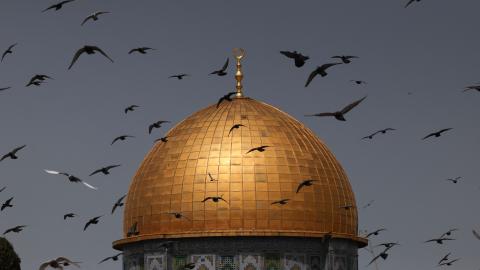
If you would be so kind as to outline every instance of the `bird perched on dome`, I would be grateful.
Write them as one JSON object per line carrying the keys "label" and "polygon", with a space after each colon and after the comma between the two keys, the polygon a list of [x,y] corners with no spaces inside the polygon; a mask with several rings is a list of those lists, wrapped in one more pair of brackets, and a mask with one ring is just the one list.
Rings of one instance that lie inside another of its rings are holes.
{"label": "bird perched on dome", "polygon": [[139,235],[140,232],[138,231],[137,227],[138,223],[136,221],[129,229],[127,232],[127,237],[129,237]]}
{"label": "bird perched on dome", "polygon": [[347,113],[360,104],[367,96],[364,97],[348,105],[339,111],[333,112],[317,113],[319,114],[304,115],[308,117],[313,116],[321,117],[332,116],[336,119],[340,121],[346,121],[345,117],[344,117],[346,113]]}
{"label": "bird perched on dome", "polygon": [[297,68],[302,67],[309,58],[308,56],[305,56],[300,53],[296,51],[290,52],[292,51],[280,51],[281,54],[291,59],[294,59],[294,63]]}
{"label": "bird perched on dome", "polygon": [[82,21],[81,26],[83,26],[87,21],[91,20],[96,21],[98,20],[100,15],[107,14],[111,12],[105,11],[98,11],[96,12],[95,12],[88,16]]}
{"label": "bird perched on dome", "polygon": [[7,158],[14,159],[12,160],[18,159],[17,152],[18,152],[26,147],[26,145],[24,145],[19,147],[18,147],[14,149],[8,153],[2,156],[2,159],[1,157],[0,161],[2,161]]}
{"label": "bird perched on dome", "polygon": [[94,53],[98,52],[108,59],[113,63],[114,62],[103,50],[96,46],[86,45],[85,46],[79,49],[75,54],[68,68],[70,70],[76,62],[80,56],[84,53],[86,53],[89,55],[96,54]]}
{"label": "bird perched on dome", "polygon": [[223,76],[227,75],[226,69],[227,69],[229,63],[229,59],[228,57],[222,68],[218,70],[211,72],[210,75],[215,75],[215,74],[219,76]]}

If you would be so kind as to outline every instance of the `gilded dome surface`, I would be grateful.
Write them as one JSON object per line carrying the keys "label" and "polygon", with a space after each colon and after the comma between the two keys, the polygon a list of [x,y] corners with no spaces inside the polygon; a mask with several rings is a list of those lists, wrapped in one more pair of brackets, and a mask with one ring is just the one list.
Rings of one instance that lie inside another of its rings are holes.
{"label": "gilded dome surface", "polygon": [[[230,102],[222,102],[218,108],[214,105],[198,111],[181,122],[168,132],[168,141],[156,143],[139,168],[130,186],[124,210],[124,239],[113,243],[117,247],[129,243],[150,239],[169,238],[224,236],[276,236],[321,237],[330,232],[336,237],[350,239],[363,245],[365,241],[357,236],[357,212],[354,195],[346,174],[334,156],[321,140],[309,129],[289,115],[270,105],[248,98],[239,97]],[[317,180],[313,185],[304,187],[296,194],[297,186],[305,179]],[[127,237],[128,230],[135,222],[139,233],[136,237]],[[250,148],[269,145],[264,152],[253,151],[247,154]],[[222,197],[225,201],[201,201],[210,196]],[[271,204],[279,199],[290,199],[286,205]],[[180,212],[184,217],[176,218],[172,212]],[[243,124],[238,129],[230,130],[234,124]]]}

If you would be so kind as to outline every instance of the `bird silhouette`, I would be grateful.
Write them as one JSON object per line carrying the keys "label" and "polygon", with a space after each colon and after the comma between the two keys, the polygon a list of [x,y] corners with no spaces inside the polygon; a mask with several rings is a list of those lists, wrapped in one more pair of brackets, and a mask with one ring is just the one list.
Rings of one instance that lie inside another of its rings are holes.
{"label": "bird silhouette", "polygon": [[461,176],[457,176],[459,177],[445,179],[445,181],[449,181],[455,184],[458,183],[459,180],[463,178]]}
{"label": "bird silhouette", "polygon": [[272,205],[276,204],[283,205],[287,204],[290,200],[291,199],[289,199],[282,199],[275,201],[270,204]]}
{"label": "bird silhouette", "polygon": [[480,239],[480,235],[477,231],[473,230],[472,231],[472,232],[476,239],[477,238],[479,241]]}
{"label": "bird silhouette", "polygon": [[50,6],[42,11],[43,12],[53,9],[56,11],[60,10],[61,8],[62,10],[63,5],[64,5],[71,2],[76,1],[74,0],[65,0]]}
{"label": "bird silhouette", "polygon": [[230,135],[230,133],[233,132],[234,129],[239,129],[241,127],[245,127],[245,125],[241,124],[234,124],[230,129],[228,135],[229,137]]}
{"label": "bird silhouette", "polygon": [[100,261],[98,264],[100,264],[109,260],[116,261],[118,261],[119,257],[119,256],[123,255],[123,252],[121,252],[113,256],[107,257]]}
{"label": "bird silhouette", "polygon": [[52,267],[51,268],[63,270],[63,266],[66,266],[73,265],[77,267],[81,267],[79,265],[80,262],[74,262],[67,258],[63,257],[59,257],[55,259],[45,262],[40,265],[39,270],[44,270],[48,267]]}
{"label": "bird silhouette", "polygon": [[162,137],[155,140],[154,143],[159,142],[160,141],[165,143],[168,142],[168,138],[170,137],[166,136],[164,137]]}
{"label": "bird silhouette", "polygon": [[266,148],[271,147],[267,145],[263,145],[261,146],[252,148],[245,153],[248,154],[251,152],[258,151],[258,152],[262,152],[266,151]]}
{"label": "bird silhouette", "polygon": [[455,240],[455,239],[443,237],[439,237],[441,238],[435,238],[425,241],[424,243],[434,242],[438,244],[443,244],[444,241],[448,241]]}
{"label": "bird silhouette", "polygon": [[20,226],[16,226],[12,228],[7,229],[3,234],[4,235],[5,235],[11,232],[18,233],[19,233],[26,227],[28,226],[24,225],[18,225]]}
{"label": "bird silhouette", "polygon": [[336,56],[330,57],[333,59],[340,59],[344,64],[348,64],[351,63],[351,59],[360,58],[356,56],[344,55],[338,55]]}
{"label": "bird silhouette", "polygon": [[5,91],[11,89],[11,87],[0,87],[0,92],[3,91]]}
{"label": "bird silhouette", "polygon": [[381,134],[385,134],[388,131],[393,131],[397,129],[389,128],[385,128],[387,129],[383,129],[375,132],[369,135],[362,138],[363,139],[373,139],[374,136],[381,133]]}
{"label": "bird silhouette", "polygon": [[122,165],[109,165],[111,166],[107,166],[96,170],[92,172],[89,176],[92,176],[96,174],[101,173],[105,175],[109,175],[110,174],[110,170],[114,168],[120,167]]}
{"label": "bird silhouette", "polygon": [[113,206],[111,212],[112,215],[118,207],[120,207],[124,206],[124,205],[123,201],[126,196],[127,195],[124,195],[118,199]]}
{"label": "bird silhouette", "polygon": [[136,110],[134,109],[141,107],[137,105],[132,105],[128,106],[128,107],[124,109],[124,113],[127,114],[129,113],[127,112],[132,112]]}
{"label": "bird silhouette", "polygon": [[192,220],[183,214],[184,213],[178,212],[170,212],[167,214],[169,214],[173,216],[177,219],[184,218],[188,220]]}
{"label": "bird silhouette", "polygon": [[0,208],[0,211],[2,211],[6,208],[11,208],[13,207],[13,203],[12,205],[11,203],[14,197],[12,197],[10,198],[4,202]]}
{"label": "bird silhouette", "polygon": [[18,159],[17,152],[18,152],[26,147],[26,145],[24,145],[19,147],[18,147],[14,149],[8,153],[2,156],[2,159],[1,157],[0,161],[2,161],[7,158],[14,159],[12,160]]}
{"label": "bird silhouette", "polygon": [[209,172],[207,173],[211,182],[216,181],[217,181]]}
{"label": "bird silhouette", "polygon": [[346,121],[345,117],[344,117],[346,113],[347,113],[354,108],[360,104],[367,96],[364,97],[348,105],[339,111],[333,112],[317,113],[319,114],[306,115],[304,115],[308,117],[311,116],[317,116],[319,117],[332,116],[336,119],[340,121]]}
{"label": "bird silhouette", "polygon": [[103,215],[99,216],[97,216],[93,218],[92,218],[86,223],[84,227],[84,232],[90,225],[94,225],[98,224],[99,220]]}
{"label": "bird silhouette", "polygon": [[46,82],[44,81],[32,81],[34,82],[30,82],[25,86],[28,87],[32,85],[37,86],[42,86],[40,85]]}
{"label": "bird silhouette", "polygon": [[0,187],[0,192],[2,192],[8,187],[5,186],[1,188]]}
{"label": "bird silhouette", "polygon": [[294,63],[297,68],[302,67],[309,58],[308,56],[305,56],[300,53],[296,51],[290,52],[292,51],[280,51],[281,54],[291,59],[294,59]]}
{"label": "bird silhouette", "polygon": [[328,75],[329,74],[325,71],[328,69],[333,66],[341,64],[342,63],[326,63],[328,64],[324,64],[321,66],[317,66],[317,68],[311,72],[309,76],[305,85],[306,88],[316,76],[319,75],[322,77],[324,77]]}
{"label": "bird silhouette", "polygon": [[442,263],[449,260],[449,256],[451,255],[451,252],[448,253],[442,257],[438,263],[439,267],[441,264]]}
{"label": "bird silhouette", "polygon": [[96,21],[98,20],[100,15],[107,14],[111,12],[105,11],[98,11],[96,12],[95,12],[88,16],[82,21],[81,26],[83,26],[87,21],[91,20]]}
{"label": "bird silhouette", "polygon": [[211,200],[216,203],[220,202],[218,201],[223,201],[227,203],[229,202],[227,201],[221,196],[208,196],[210,197],[206,197],[200,202],[205,202],[209,200]]}
{"label": "bird silhouette", "polygon": [[237,93],[235,92],[230,92],[220,98],[217,103],[216,108],[218,108],[223,101],[226,101],[231,102],[232,100],[232,95],[234,95]]}
{"label": "bird silhouette", "polygon": [[152,130],[155,128],[161,128],[161,125],[165,123],[172,123],[169,121],[165,121],[162,120],[155,122],[150,125],[149,124],[148,133],[151,134]]}
{"label": "bird silhouette", "polygon": [[296,193],[300,193],[298,192],[304,187],[312,186],[315,183],[313,182],[317,182],[319,180],[315,180],[307,179],[309,180],[304,180],[299,184],[297,188]]}
{"label": "bird silhouette", "polygon": [[412,3],[416,2],[420,2],[422,0],[409,0],[405,6],[405,8],[406,8],[412,4]]}
{"label": "bird silhouette", "polygon": [[456,259],[455,259],[445,262],[439,264],[439,266],[443,266],[447,265],[445,266],[450,266],[455,262],[461,260],[458,258]]}
{"label": "bird silhouette", "polygon": [[86,53],[89,55],[94,54],[97,52],[98,52],[108,59],[113,63],[114,62],[103,50],[96,46],[89,45],[85,45],[85,46],[79,49],[75,54],[68,68],[70,70],[76,62],[80,56],[84,53]]}
{"label": "bird silhouette", "polygon": [[148,52],[146,51],[152,50],[156,50],[156,49],[149,47],[139,47],[137,48],[131,49],[128,54],[131,54],[135,52],[142,54],[146,54]]}
{"label": "bird silhouette", "polygon": [[63,175],[67,177],[70,182],[77,183],[81,183],[87,187],[94,190],[95,190],[99,189],[95,187],[82,180],[75,176],[68,173],[55,171],[51,170],[44,170],[46,173],[56,175]]}
{"label": "bird silhouette", "polygon": [[222,68],[218,70],[216,70],[210,73],[210,75],[214,75],[215,74],[219,76],[223,76],[227,75],[227,72],[225,72],[228,66],[229,62],[229,58],[228,57]]}
{"label": "bird silhouette", "polygon": [[191,75],[183,73],[182,74],[178,74],[169,76],[169,78],[177,78],[178,80],[182,80],[184,77],[189,76]]}
{"label": "bird silhouette", "polygon": [[132,225],[127,232],[127,237],[135,236],[139,235],[140,231],[139,233],[137,226],[138,226],[138,223],[136,222],[133,224]]}
{"label": "bird silhouette", "polygon": [[399,243],[395,242],[388,242],[384,243],[381,243],[375,246],[376,247],[380,246],[384,246],[386,248],[390,248],[394,246],[399,245]]}
{"label": "bird silhouette", "polygon": [[447,131],[452,130],[452,128],[447,128],[440,130],[436,132],[431,133],[421,139],[424,140],[430,137],[440,137],[442,134],[443,133]]}
{"label": "bird silhouette", "polygon": [[134,136],[128,135],[122,135],[117,137],[111,142],[111,146],[112,145],[116,142],[120,140],[121,141],[123,141],[127,139],[128,138],[135,138]]}
{"label": "bird silhouette", "polygon": [[386,260],[388,258],[389,254],[386,252],[388,251],[394,246],[390,246],[388,247],[387,247],[380,253],[371,260],[367,266],[368,266],[377,260],[377,259],[382,258],[384,260]]}
{"label": "bird silhouette", "polygon": [[63,215],[63,219],[66,220],[68,218],[73,218],[77,215],[74,213],[68,213]]}
{"label": "bird silhouette", "polygon": [[371,206],[375,201],[376,200],[370,200],[366,205],[362,207],[364,209]]}
{"label": "bird silhouette", "polygon": [[463,92],[472,91],[470,90],[475,90],[480,92],[480,85],[475,85],[473,86],[467,86],[463,91]]}
{"label": "bird silhouette", "polygon": [[11,45],[3,52],[2,57],[0,61],[0,62],[4,62],[3,61],[6,56],[6,55],[11,54],[13,54],[13,50],[12,49],[18,44],[16,43]]}
{"label": "bird silhouette", "polygon": [[41,84],[36,85],[35,83],[41,82],[39,83],[41,83],[47,79],[53,79],[53,78],[47,75],[37,74],[38,75],[34,75],[29,81],[26,86],[27,87],[31,85],[35,85],[38,86]]}
{"label": "bird silhouette", "polygon": [[454,229],[450,229],[446,232],[444,233],[439,237],[441,238],[445,236],[449,236],[454,232],[459,230],[456,228],[452,228]]}
{"label": "bird silhouette", "polygon": [[375,235],[373,236],[377,236],[380,232],[385,231],[387,230],[384,228],[380,228],[382,229],[378,229],[372,232],[368,233],[365,237],[366,238],[370,238],[368,237]]}
{"label": "bird silhouette", "polygon": [[365,81],[361,80],[351,80],[349,81],[353,82],[358,85],[367,84],[369,84]]}

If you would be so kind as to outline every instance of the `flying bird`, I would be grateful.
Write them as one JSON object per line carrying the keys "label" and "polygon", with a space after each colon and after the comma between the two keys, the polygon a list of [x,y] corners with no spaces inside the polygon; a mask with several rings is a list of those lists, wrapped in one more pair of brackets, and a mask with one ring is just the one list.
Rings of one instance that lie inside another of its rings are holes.
{"label": "flying bird", "polygon": [[122,135],[117,137],[112,141],[111,145],[112,145],[116,142],[120,140],[121,141],[123,141],[127,139],[128,138],[135,138],[134,136],[128,135]]}
{"label": "flying bird", "polygon": [[81,183],[87,187],[94,190],[95,190],[99,189],[95,187],[82,180],[75,176],[68,173],[55,171],[51,170],[44,170],[46,173],[56,175],[63,175],[67,177],[70,182],[77,183]]}
{"label": "flying bird", "polygon": [[3,91],[11,89],[11,87],[0,87],[0,92]]}
{"label": "flying bird", "polygon": [[27,87],[31,85],[34,85],[39,86],[40,84],[41,83],[47,79],[53,79],[53,78],[47,75],[39,74],[35,75],[29,80],[29,81],[26,86]]}
{"label": "flying bird", "polygon": [[472,90],[475,90],[480,92],[480,85],[475,85],[473,86],[468,86],[462,91],[465,92]]}
{"label": "flying bird", "polygon": [[156,50],[156,49],[149,47],[140,47],[132,49],[131,49],[128,54],[133,54],[131,53],[137,52],[141,54],[145,54],[148,52],[146,51],[152,50]]}
{"label": "flying bird", "polygon": [[458,231],[458,229],[456,228],[452,228],[454,229],[450,229],[446,232],[444,233],[439,237],[441,238],[445,236],[449,236],[453,233],[452,232]]}
{"label": "flying bird", "polygon": [[172,75],[168,77],[171,78],[178,78],[176,79],[181,80],[184,78],[182,77],[189,76],[191,75],[183,73],[182,74]]}
{"label": "flying bird", "polygon": [[14,149],[8,153],[2,156],[2,159],[1,157],[0,161],[2,161],[7,158],[14,159],[12,160],[18,159],[17,152],[25,148],[27,146],[25,145],[18,147]]}
{"label": "flying bird", "polygon": [[124,195],[118,199],[113,206],[111,212],[111,214],[113,214],[115,210],[119,207],[125,206],[124,205],[123,201],[126,196],[127,195]]}
{"label": "flying bird", "polygon": [[232,95],[234,95],[237,93],[235,92],[230,92],[220,98],[217,103],[216,108],[218,108],[223,101],[226,101],[231,102],[232,100]]}
{"label": "flying bird", "polygon": [[12,49],[18,44],[16,43],[11,45],[3,52],[2,57],[0,62],[3,62],[4,59],[7,54],[13,54],[13,50]]}
{"label": "flying bird", "polygon": [[312,180],[308,179],[310,180],[305,180],[300,183],[297,188],[296,193],[300,193],[298,192],[304,187],[312,186],[314,183],[315,182],[319,180]]}
{"label": "flying bird", "polygon": [[392,246],[386,247],[385,249],[371,260],[367,266],[368,266],[377,260],[377,259],[382,258],[384,260],[386,260],[388,258],[389,254],[386,252],[391,249],[394,245]]}
{"label": "flying bird", "polygon": [[443,133],[452,129],[453,128],[445,128],[447,129],[443,129],[436,132],[431,133],[426,136],[421,139],[424,140],[430,137],[440,137],[442,134]]}
{"label": "flying bird", "polygon": [[132,225],[127,232],[127,237],[129,237],[139,235],[139,232],[137,228],[137,222],[136,222],[133,224]]}
{"label": "flying bird", "polygon": [[205,202],[209,200],[211,200],[216,203],[217,203],[221,200],[227,202],[225,203],[229,203],[224,199],[221,197],[223,196],[210,196],[205,198],[200,202]]}
{"label": "flying bird", "polygon": [[425,241],[424,243],[435,242],[438,244],[443,244],[444,241],[456,240],[451,238],[439,237],[441,238],[436,238]]}
{"label": "flying bird", "polygon": [[124,113],[127,114],[129,113],[127,112],[132,112],[136,110],[134,109],[141,107],[137,105],[132,105],[128,106],[128,107],[124,109]]}
{"label": "flying bird", "polygon": [[34,82],[30,82],[25,86],[27,87],[31,86],[29,85],[39,86],[44,83],[46,82],[44,81],[32,81]]}
{"label": "flying bird", "polygon": [[317,68],[311,72],[309,76],[305,85],[306,88],[317,75],[321,75],[321,77],[324,77],[328,75],[329,74],[325,71],[328,69],[333,66],[341,64],[342,63],[326,63],[328,64],[324,64],[321,66],[317,66]]}
{"label": "flying bird", "polygon": [[463,178],[461,176],[457,176],[459,177],[445,179],[445,181],[449,181],[455,184],[458,183],[459,180]]}
{"label": "flying bird", "polygon": [[480,240],[480,235],[477,231],[473,230],[472,231],[473,235],[479,240]]}
{"label": "flying bird", "polygon": [[373,200],[369,201],[366,205],[362,207],[364,209],[371,206],[375,201],[376,200]]}
{"label": "flying bird", "polygon": [[300,67],[302,67],[309,58],[308,56],[305,56],[300,53],[296,51],[291,52],[289,51],[280,51],[281,54],[291,59],[294,59],[295,66],[299,68]]}
{"label": "flying bird", "polygon": [[85,18],[81,24],[82,27],[87,21],[91,20],[96,21],[98,20],[100,15],[107,14],[111,12],[105,11],[97,11]]}
{"label": "flying bird", "polygon": [[0,192],[3,192],[7,187],[5,185],[4,187],[0,189]]}
{"label": "flying bird", "polygon": [[336,56],[330,57],[333,59],[340,59],[344,64],[348,64],[351,63],[351,59],[360,58],[356,56],[344,55],[338,55]]}
{"label": "flying bird", "polygon": [[100,261],[98,264],[100,264],[109,260],[116,261],[118,261],[119,257],[119,256],[123,255],[123,252],[119,253],[113,256],[108,257]]}
{"label": "flying bird", "polygon": [[263,145],[258,147],[252,148],[246,152],[246,154],[250,154],[249,153],[254,151],[263,152],[267,149],[265,148],[271,147],[267,145]]}
{"label": "flying bird", "polygon": [[18,233],[22,231],[25,227],[28,227],[25,225],[18,225],[20,226],[16,226],[12,228],[7,229],[3,234],[4,235],[5,235],[11,232]]}
{"label": "flying bird", "polygon": [[378,229],[372,232],[369,233],[364,237],[368,238],[373,235],[377,236],[380,232],[385,231],[387,230],[384,228],[380,228],[382,229]]}
{"label": "flying bird", "polygon": [[188,220],[192,220],[180,212],[170,212],[167,214],[169,214],[175,217],[176,219],[185,218]]}
{"label": "flying bird", "polygon": [[169,121],[165,121],[162,120],[155,122],[150,125],[149,124],[149,128],[148,131],[150,135],[152,131],[155,128],[161,128],[161,125],[165,123],[172,123]]}
{"label": "flying bird", "polygon": [[384,246],[386,248],[390,248],[394,246],[399,245],[399,243],[395,242],[385,242],[387,243],[383,243],[376,245],[376,247],[380,246]]}
{"label": "flying bird", "polygon": [[396,129],[390,128],[385,128],[387,129],[380,130],[373,133],[369,135],[362,138],[363,139],[373,139],[374,136],[381,133],[381,134],[385,134],[388,131],[393,131]]}
{"label": "flying bird", "polygon": [[85,46],[79,49],[75,54],[68,69],[70,70],[76,62],[80,56],[84,53],[86,53],[89,55],[94,54],[97,52],[98,52],[108,59],[113,63],[114,62],[103,50],[96,46],[86,45]]}
{"label": "flying bird", "polygon": [[405,6],[405,8],[406,8],[412,4],[412,3],[416,2],[420,2],[422,0],[409,0]]}
{"label": "flying bird", "polygon": [[441,264],[442,263],[449,260],[449,256],[451,255],[451,252],[448,253],[444,256],[442,257],[438,263],[439,267]]}
{"label": "flying bird", "polygon": [[6,208],[11,208],[13,207],[13,203],[12,205],[11,203],[13,199],[13,197],[10,198],[6,201],[4,202],[0,208],[0,211],[2,211]]}
{"label": "flying bird", "polygon": [[43,12],[53,9],[57,10],[56,11],[60,10],[63,6],[63,5],[74,1],[75,0],[64,0],[66,1],[62,1],[47,8],[42,11]]}
{"label": "flying bird", "polygon": [[51,268],[63,270],[63,266],[75,265],[76,267],[80,267],[79,264],[79,262],[74,262],[64,257],[59,257],[55,259],[45,262],[40,265],[39,270],[44,270],[48,267],[52,267]]}
{"label": "flying bird", "polygon": [[66,213],[68,214],[64,214],[63,219],[66,220],[68,218],[73,218],[77,215],[74,213]]}
{"label": "flying bird", "polygon": [[356,83],[358,85],[365,84],[369,84],[365,81],[361,80],[349,80],[352,82]]}
{"label": "flying bird", "polygon": [[245,125],[241,124],[234,124],[230,129],[228,135],[229,137],[230,135],[230,133],[233,132],[234,129],[239,129],[241,127],[245,127]]}
{"label": "flying bird", "polygon": [[227,75],[227,72],[225,72],[228,66],[229,62],[229,58],[228,57],[222,68],[219,70],[214,71],[209,74],[211,75],[215,74],[219,76],[223,76]]}
{"label": "flying bird", "polygon": [[90,225],[94,224],[98,224],[99,220],[103,215],[102,216],[98,216],[91,219],[86,223],[84,227],[84,232]]}
{"label": "flying bird", "polygon": [[96,174],[101,173],[105,175],[109,175],[110,174],[110,170],[114,168],[120,167],[122,165],[109,165],[111,166],[107,166],[96,170],[89,175],[90,176],[92,176]]}
{"label": "flying bird", "polygon": [[311,116],[317,116],[319,117],[332,116],[336,119],[340,121],[346,121],[344,115],[357,106],[365,99],[366,99],[367,96],[364,97],[348,105],[339,111],[333,112],[320,113],[311,115],[304,115],[308,117]]}
{"label": "flying bird", "polygon": [[450,266],[455,262],[461,259],[458,258],[456,259],[455,259],[445,262],[439,264],[439,266],[443,266],[447,265],[445,266]]}
{"label": "flying bird", "polygon": [[278,200],[271,203],[271,205],[277,204],[282,205],[284,205],[288,203],[289,200],[290,202],[290,199],[280,199],[282,200]]}
{"label": "flying bird", "polygon": [[217,181],[208,171],[208,175],[209,177],[211,182],[216,181]]}
{"label": "flying bird", "polygon": [[155,140],[154,143],[155,143],[160,141],[165,143],[168,142],[168,136],[164,136],[166,137],[162,137]]}

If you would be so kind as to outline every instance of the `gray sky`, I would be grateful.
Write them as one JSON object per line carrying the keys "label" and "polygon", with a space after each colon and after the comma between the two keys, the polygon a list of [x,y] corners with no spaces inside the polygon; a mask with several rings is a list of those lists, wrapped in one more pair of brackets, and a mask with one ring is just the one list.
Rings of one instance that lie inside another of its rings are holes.
{"label": "gray sky", "polygon": [[[233,76],[215,77],[206,74],[222,66],[234,47],[244,47],[247,53],[244,63],[245,94],[278,107],[305,123],[327,144],[347,171],[359,205],[376,200],[370,208],[360,210],[360,229],[371,230],[382,227],[389,229],[371,241],[399,241],[402,245],[393,249],[388,260],[379,263],[380,269],[437,269],[436,262],[449,251],[461,260],[455,265],[456,269],[479,269],[480,242],[472,236],[471,229],[480,229],[478,210],[480,194],[478,172],[480,92],[461,93],[463,87],[480,81],[480,39],[478,35],[479,0],[426,0],[404,9],[405,0],[257,1],[229,1],[77,0],[58,12],[41,10],[56,2],[32,0],[1,0],[0,5],[0,51],[18,41],[13,55],[8,55],[0,66],[0,87],[13,86],[11,90],[0,93],[1,153],[5,153],[17,146],[27,143],[18,160],[6,160],[0,163],[0,187],[6,185],[7,189],[0,194],[0,203],[13,196],[15,207],[0,213],[0,230],[23,224],[29,225],[23,233],[7,235],[21,257],[23,269],[36,269],[41,262],[61,255],[83,261],[82,269],[121,269],[121,263],[96,264],[103,258],[115,254],[110,242],[121,238],[122,212],[110,215],[112,203],[127,191],[131,178],[155,139],[163,135],[170,126],[147,136],[147,127],[151,122],[162,119],[178,122],[192,113],[216,101],[218,97],[234,88]],[[318,65],[331,61],[330,57],[337,54],[353,54],[361,57],[351,64],[332,68],[327,78],[316,78],[308,88],[303,87],[308,74]],[[304,114],[338,109],[366,94],[369,98],[348,114],[346,123],[330,119],[304,118]],[[75,51],[85,44],[101,46],[115,61],[114,65],[99,55],[81,57],[72,70],[66,71]],[[62,177],[47,175],[42,169],[63,170],[75,174],[101,189],[93,193],[81,185],[68,183]],[[299,50],[311,58],[302,69],[295,68],[292,62],[279,54],[279,50]],[[442,246],[421,243],[454,227],[461,229],[454,236],[457,240]],[[30,77],[37,73],[54,77],[41,87],[24,87]],[[123,164],[108,176],[87,176],[94,169],[116,163]],[[81,27],[82,19],[97,9],[113,12]],[[360,139],[371,132],[388,127],[397,128],[395,132],[366,141]],[[128,55],[129,48],[148,46],[159,49],[147,55]],[[427,133],[448,127],[455,128],[438,139],[421,140]],[[100,223],[83,232],[83,225],[90,217],[105,214]],[[111,140],[121,134],[132,134],[137,138],[110,147]],[[359,269],[365,269],[371,257],[365,250],[360,250]],[[132,104],[142,105],[139,110],[126,116],[122,108]],[[443,179],[463,175],[464,181],[456,185],[448,183]],[[72,211],[78,213],[79,218],[63,221],[62,214]],[[193,74],[181,81],[166,78],[177,73]],[[367,80],[368,85],[356,86],[349,79]]]}

